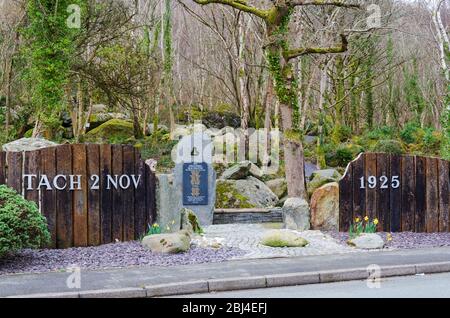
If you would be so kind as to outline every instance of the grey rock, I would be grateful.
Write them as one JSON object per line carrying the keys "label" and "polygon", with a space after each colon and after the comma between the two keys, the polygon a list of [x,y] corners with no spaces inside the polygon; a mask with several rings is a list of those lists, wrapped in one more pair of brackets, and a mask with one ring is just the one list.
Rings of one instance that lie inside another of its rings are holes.
{"label": "grey rock", "polygon": [[196,215],[193,211],[189,209],[183,208],[181,211],[181,229],[187,231],[192,234],[196,233],[199,234],[203,231],[197,216]]}
{"label": "grey rock", "polygon": [[309,206],[307,201],[301,198],[288,198],[285,202],[282,209],[283,215],[283,220],[285,228],[288,229],[301,231],[310,230],[310,211]]}
{"label": "grey rock", "polygon": [[380,249],[384,247],[385,243],[381,236],[375,233],[364,233],[353,239],[348,241],[348,244],[357,248],[362,249]]}
{"label": "grey rock", "polygon": [[47,140],[43,138],[22,138],[9,143],[3,145],[2,147],[3,151],[10,152],[16,152],[29,151],[36,150],[49,147],[57,146],[58,144],[54,142]]}
{"label": "grey rock", "polygon": [[[236,208],[245,207],[264,208],[277,206],[278,198],[261,180],[251,176],[241,180],[217,180],[217,186],[221,191],[225,189],[227,193],[220,193],[220,198],[224,198],[229,199],[230,206],[227,206],[227,202],[221,202],[216,205],[222,208]],[[236,193],[246,201],[244,202],[236,202]]]}
{"label": "grey rock", "polygon": [[324,169],[322,170],[318,170],[314,171],[311,175],[310,180],[312,180],[319,177],[322,178],[332,179],[336,181],[337,180],[341,178],[341,176],[339,172],[335,169]]}
{"label": "grey rock", "polygon": [[319,188],[324,185],[328,183],[337,182],[341,177],[341,176],[337,170],[333,169],[326,169],[324,170],[317,170],[313,172],[310,178],[311,181],[307,184],[308,195],[311,197],[314,192]]}
{"label": "grey rock", "polygon": [[156,234],[147,236],[143,238],[142,243],[143,246],[149,249],[153,252],[158,253],[174,254],[179,253],[186,252],[189,250],[191,243],[191,237],[188,231],[182,230],[181,231],[174,233]]}
{"label": "grey rock", "polygon": [[282,198],[287,195],[287,182],[285,178],[280,178],[276,179],[270,180],[265,183],[272,191],[278,198]]}
{"label": "grey rock", "polygon": [[245,161],[234,165],[232,167],[225,170],[220,178],[220,179],[225,180],[234,180],[245,179],[249,174],[251,167],[251,162],[249,161]]}
{"label": "grey rock", "polygon": [[245,179],[249,176],[254,176],[252,177],[260,178],[263,176],[263,172],[260,168],[250,161],[242,161],[225,170],[220,178],[220,179],[227,180],[236,180]]}

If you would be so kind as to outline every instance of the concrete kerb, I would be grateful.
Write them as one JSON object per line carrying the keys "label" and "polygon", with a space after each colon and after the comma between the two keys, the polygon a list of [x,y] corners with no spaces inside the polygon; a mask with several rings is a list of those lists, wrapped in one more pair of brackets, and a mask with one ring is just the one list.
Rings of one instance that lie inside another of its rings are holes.
{"label": "concrete kerb", "polygon": [[[254,289],[301,285],[367,279],[369,275],[366,268],[354,268],[350,269],[322,271],[318,272],[309,272],[259,276],[204,280],[193,281],[147,286],[143,288],[134,288],[110,289],[76,292],[37,294],[11,296],[8,298],[122,298],[135,298],[171,296],[187,294],[199,294],[211,292],[228,291],[247,289]],[[402,265],[384,266],[380,266],[380,278],[387,277],[450,272],[450,262],[438,262],[436,263],[429,263]]]}

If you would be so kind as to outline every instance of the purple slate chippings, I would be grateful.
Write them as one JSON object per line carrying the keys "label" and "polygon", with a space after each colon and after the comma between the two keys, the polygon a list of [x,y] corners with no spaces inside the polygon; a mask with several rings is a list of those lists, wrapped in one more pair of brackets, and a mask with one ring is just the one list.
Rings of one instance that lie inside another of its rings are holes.
{"label": "purple slate chippings", "polygon": [[[387,241],[386,237],[388,233],[380,232],[376,234],[379,234],[383,238],[386,243],[385,248],[400,249],[428,248],[435,247],[443,247],[450,246],[450,233],[423,233],[405,232],[391,233],[392,237],[392,241]],[[347,240],[349,239],[348,233],[336,232],[325,232],[333,238],[342,244],[346,245]]]}
{"label": "purple slate chippings", "polygon": [[61,250],[44,249],[38,250],[23,250],[12,256],[0,259],[0,275],[19,273],[35,273],[55,271],[62,271],[74,265],[86,270],[133,267],[136,266],[166,266],[183,265],[226,261],[236,256],[240,256],[246,253],[240,249],[232,248],[210,249],[193,247],[187,253],[168,255],[153,253],[144,247],[138,242],[122,242],[93,247],[73,248]]}

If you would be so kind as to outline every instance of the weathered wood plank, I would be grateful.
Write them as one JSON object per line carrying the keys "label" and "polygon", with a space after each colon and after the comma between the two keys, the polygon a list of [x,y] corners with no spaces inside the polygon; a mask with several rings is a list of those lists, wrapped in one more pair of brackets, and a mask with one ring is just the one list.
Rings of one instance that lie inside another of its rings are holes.
{"label": "weathered wood plank", "polygon": [[401,159],[401,178],[402,182],[401,191],[402,209],[401,213],[402,225],[401,231],[415,231],[415,213],[416,209],[415,200],[415,193],[416,189],[415,180],[415,157],[411,156],[403,156]]}
{"label": "weathered wood plank", "polygon": [[352,179],[353,173],[352,169],[354,168],[352,163],[348,165],[346,173],[339,183],[339,199],[340,205],[339,222],[339,226],[340,230],[345,232],[349,230],[352,221],[353,215],[352,210],[353,212],[353,207],[352,203],[353,201],[352,195],[353,197],[353,191]]}
{"label": "weathered wood plank", "polygon": [[100,183],[96,176],[100,176],[100,149],[99,145],[90,144],[86,146],[87,156],[87,172],[88,180],[87,178],[88,190],[88,241],[89,245],[94,246],[101,244],[101,231],[100,208]]}
{"label": "weathered wood plank", "polygon": [[425,217],[426,231],[430,233],[435,233],[439,232],[439,208],[438,185],[438,180],[439,180],[437,158],[426,158],[426,194],[426,213]]}
{"label": "weathered wood plank", "polygon": [[73,205],[74,229],[73,227],[74,235],[74,243],[76,247],[88,246],[88,208],[87,185],[86,145],[81,144],[72,144],[73,160],[73,180],[70,180],[69,186],[73,188]]}
{"label": "weathered wood plank", "polygon": [[376,199],[376,214],[379,221],[378,230],[386,231],[390,231],[390,219],[391,215],[390,210],[390,189],[391,185],[390,162],[390,155],[385,153],[379,153],[376,155],[377,169],[376,176],[377,176]]}
{"label": "weathered wood plank", "polygon": [[23,162],[23,156],[22,152],[7,152],[7,164],[8,168],[7,175],[7,185],[15,190],[20,194],[22,194]]}
{"label": "weathered wood plank", "polygon": [[123,146],[123,173],[124,175],[120,181],[122,187],[125,188],[123,191],[122,208],[123,206],[123,221],[124,235],[123,240],[128,241],[133,240],[135,236],[135,217],[134,204],[135,188],[132,177],[134,175],[135,177],[135,152],[133,146]]}
{"label": "weathered wood plank", "polygon": [[101,191],[100,195],[101,203],[100,213],[101,225],[101,243],[104,244],[112,243],[112,191],[106,189],[107,185],[107,175],[112,174],[112,152],[111,145],[100,145],[100,165],[101,175],[100,179],[101,183]]}
{"label": "weathered wood plank", "polygon": [[56,165],[56,171],[61,177],[56,180],[57,186],[62,189],[57,191],[57,248],[68,248],[73,246],[73,194],[69,187],[65,186],[69,180],[67,177],[72,174],[72,149],[71,145],[61,145],[56,148],[56,156],[57,160]]}
{"label": "weathered wood plank", "polygon": [[146,185],[146,223],[149,224],[153,224],[156,220],[156,188],[155,186],[156,182],[156,178],[155,173],[151,171],[150,167],[146,164],[145,163]]}
{"label": "weathered wood plank", "polygon": [[[49,246],[51,248],[56,248],[57,240],[57,215],[56,194],[55,190],[48,189],[48,187],[44,185],[40,186],[41,196],[41,208],[42,214],[46,217],[49,231],[51,236],[51,242]],[[55,146],[50,148],[46,148],[41,150],[42,174],[46,176],[48,180],[52,180],[56,175],[56,150]]]}
{"label": "weathered wood plank", "polygon": [[439,232],[450,232],[450,173],[449,162],[444,160],[438,160],[439,185]]}
{"label": "weathered wood plank", "polygon": [[352,165],[353,177],[352,175],[353,195],[353,213],[351,219],[354,219],[357,215],[360,216],[366,215],[366,210],[365,205],[366,195],[365,188],[361,187],[360,182],[357,181],[361,179],[360,178],[365,176],[365,154],[361,154],[353,163]]}
{"label": "weathered wood plank", "polygon": [[[401,222],[402,186],[403,180],[401,179],[402,175],[401,173],[402,169],[401,161],[401,156],[397,155],[390,155],[390,175],[391,175],[389,191],[390,193],[390,232],[397,232],[401,231]],[[392,182],[396,176],[399,181],[399,187],[393,187]]]}
{"label": "weathered wood plank", "polygon": [[377,153],[367,153],[365,156],[365,169],[366,191],[366,212],[370,219],[373,219],[377,217],[377,188],[376,186],[372,188],[368,185],[368,181],[370,177],[377,177]]}
{"label": "weathered wood plank", "polygon": [[123,150],[122,146],[118,145],[112,145],[112,171],[113,177],[117,183],[117,186],[111,185],[112,197],[112,230],[113,240],[123,241],[124,236],[123,225],[124,212],[123,199],[123,192],[119,185],[119,178],[123,173]]}
{"label": "weathered wood plank", "polygon": [[6,184],[6,152],[0,151],[0,185],[5,184]]}
{"label": "weathered wood plank", "polygon": [[24,196],[27,200],[35,202],[38,206],[40,205],[39,198],[38,182],[40,174],[41,164],[41,157],[40,153],[37,149],[36,151],[29,151],[25,152],[24,157],[24,173],[27,177],[24,176]]}
{"label": "weathered wood plank", "polygon": [[415,232],[426,232],[426,207],[427,187],[426,174],[427,166],[426,157],[417,156],[416,159],[416,190],[415,188],[416,196],[415,195],[416,202],[415,225]]}
{"label": "weathered wood plank", "polygon": [[146,207],[146,181],[145,164],[141,157],[138,149],[135,149],[135,174],[140,177],[138,186],[135,192],[134,204],[135,216],[135,239],[138,239],[145,234],[147,230]]}

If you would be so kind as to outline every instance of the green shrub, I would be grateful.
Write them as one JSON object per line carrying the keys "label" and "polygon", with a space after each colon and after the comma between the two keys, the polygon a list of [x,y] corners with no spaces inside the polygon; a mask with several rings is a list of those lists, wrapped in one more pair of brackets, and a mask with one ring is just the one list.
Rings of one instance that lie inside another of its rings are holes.
{"label": "green shrub", "polygon": [[46,219],[40,213],[35,203],[26,200],[12,189],[2,185],[0,187],[0,257],[10,253],[13,253],[21,249],[28,248],[37,248],[42,247],[50,241],[50,235],[47,228]]}
{"label": "green shrub", "polygon": [[421,133],[423,133],[422,129],[420,127],[417,123],[413,122],[411,122],[406,124],[400,134],[401,139],[406,143],[410,144],[419,142]]}
{"label": "green shrub", "polygon": [[423,147],[423,152],[427,154],[435,154],[439,152],[440,147],[442,139],[442,135],[438,132],[436,131],[432,128],[427,128],[422,139]]}
{"label": "green shrub", "polygon": [[358,155],[359,153],[364,151],[364,149],[358,145],[350,143],[344,143],[346,144],[341,144],[336,147],[332,145],[328,144],[324,146],[325,158],[327,166],[334,167],[344,167]]}
{"label": "green shrub", "polygon": [[395,137],[395,130],[393,127],[387,126],[382,126],[369,131],[367,131],[364,135],[364,137],[371,140],[379,140],[394,139]]}
{"label": "green shrub", "polygon": [[332,137],[333,142],[338,143],[347,141],[351,139],[352,135],[352,131],[351,127],[344,125],[338,125],[333,128]]}
{"label": "green shrub", "polygon": [[379,140],[371,150],[374,152],[382,152],[394,154],[400,154],[404,153],[404,151],[402,145],[399,141],[395,140]]}

